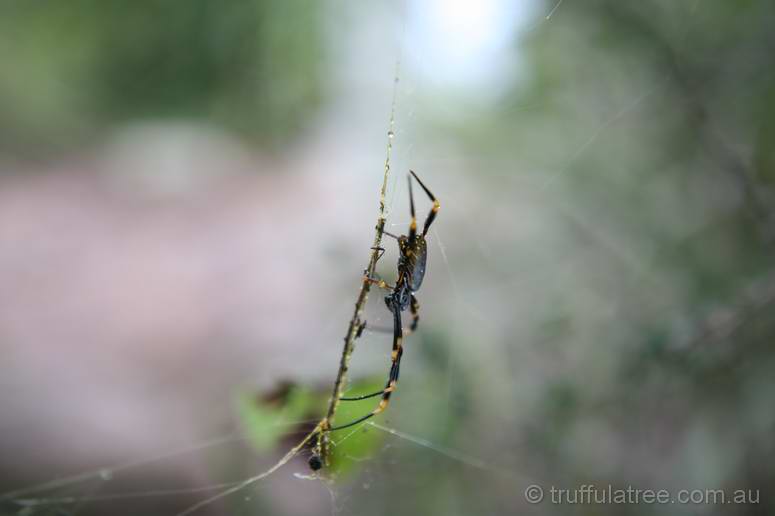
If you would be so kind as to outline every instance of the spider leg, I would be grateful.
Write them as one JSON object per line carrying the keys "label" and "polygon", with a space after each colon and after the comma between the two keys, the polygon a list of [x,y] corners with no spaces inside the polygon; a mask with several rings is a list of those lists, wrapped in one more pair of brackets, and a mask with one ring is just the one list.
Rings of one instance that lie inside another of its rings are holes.
{"label": "spider leg", "polygon": [[417,225],[414,202],[413,197],[411,176],[407,175],[408,181],[409,194],[410,202],[410,209],[411,219],[408,237],[409,246],[413,245],[416,237],[417,229]]}
{"label": "spider leg", "polygon": [[339,400],[342,401],[359,401],[367,399],[384,394],[385,390],[384,389],[365,395],[350,397],[340,397]]}
{"label": "spider leg", "polygon": [[410,333],[414,332],[417,328],[419,321],[419,303],[416,298],[414,294],[411,294],[411,298],[410,311],[412,315],[412,322],[410,326]]}
{"label": "spider leg", "polygon": [[385,252],[385,248],[381,247],[371,247],[372,250],[374,250],[378,251],[378,255],[376,261],[378,261],[381,259]]}
{"label": "spider leg", "polygon": [[399,375],[400,367],[400,362],[403,352],[402,342],[403,336],[400,309],[396,306],[393,311],[394,317],[394,332],[393,347],[391,355],[392,363],[388,380],[384,389],[381,391],[367,395],[349,398],[342,397],[339,401],[356,401],[381,395],[382,397],[377,407],[369,413],[349,423],[328,428],[328,431],[334,431],[344,429],[358,424],[382,412],[388,407],[392,393],[395,391]]}
{"label": "spider leg", "polygon": [[420,185],[433,203],[433,205],[425,221],[423,230],[422,234],[424,237],[427,233],[436,216],[436,215],[440,208],[440,203],[426,186],[422,182],[416,175],[413,171],[409,170],[411,174],[414,178]]}
{"label": "spider leg", "polygon": [[381,279],[373,278],[368,276],[364,276],[364,280],[369,282],[372,284],[376,285],[380,288],[391,291],[395,290],[393,289],[395,288],[391,286]]}

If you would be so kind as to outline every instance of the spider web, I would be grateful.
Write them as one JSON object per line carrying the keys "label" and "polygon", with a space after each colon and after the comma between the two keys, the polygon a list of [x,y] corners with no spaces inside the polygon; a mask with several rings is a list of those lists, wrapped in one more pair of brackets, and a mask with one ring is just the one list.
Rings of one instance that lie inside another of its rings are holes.
{"label": "spider web", "polygon": [[[547,137],[538,120],[513,130],[527,141],[517,146],[527,156],[491,156],[482,142],[461,159],[427,128],[425,85],[433,65],[404,32],[388,230],[403,233],[409,222],[403,171],[415,169],[443,204],[431,234],[430,263],[420,299],[421,330],[407,339],[399,388],[385,416],[335,436],[335,445],[364,432],[378,432],[385,439],[377,452],[357,459],[362,465],[355,477],[337,485],[311,477],[303,453],[275,471],[272,467],[291,445],[266,458],[253,455],[242,433],[232,431],[188,446],[10,491],[0,496],[8,514],[89,514],[102,503],[172,500],[164,513],[225,514],[394,514],[398,507],[443,514],[512,513],[524,507],[523,488],[531,483],[573,485],[589,467],[602,479],[618,478],[616,458],[630,454],[646,473],[638,479],[647,483],[655,477],[670,485],[677,481],[646,456],[648,448],[627,450],[641,433],[605,409],[617,399],[597,392],[623,382],[616,375],[626,358],[614,347],[629,340],[613,338],[658,320],[672,319],[668,326],[676,341],[692,342],[698,321],[706,321],[706,309],[692,314],[682,302],[687,290],[669,283],[675,277],[656,269],[664,240],[677,247],[712,229],[733,208],[733,201],[710,208],[695,200],[705,212],[677,223],[685,214],[678,200],[665,191],[676,185],[660,176],[645,186],[669,204],[667,217],[642,224],[650,237],[633,238],[626,220],[611,222],[610,213],[626,217],[626,206],[599,207],[598,202],[617,202],[595,194],[602,183],[632,201],[620,177],[630,171],[608,168],[598,183],[585,184],[585,176],[621,147],[636,158],[659,126],[650,113],[669,111],[662,102],[675,89],[675,76],[639,74],[620,62],[610,66],[620,82],[598,106],[567,109],[577,128]],[[368,328],[358,342],[350,372],[387,371],[391,337],[377,330],[392,324],[378,292],[372,294],[367,311]],[[579,14],[561,0],[536,11],[521,30],[523,34],[543,33],[559,47],[572,48],[574,23],[593,23],[587,18],[563,20],[564,9]],[[709,333],[733,333],[741,327],[739,313],[770,306],[772,290],[754,280],[730,287],[734,311],[726,323],[711,312]],[[168,487],[154,480],[156,469],[186,464],[194,457],[212,466],[207,482]],[[320,339],[334,344],[347,318],[348,303],[330,303]],[[516,112],[529,119],[546,107],[539,103],[514,105],[494,93],[486,109]],[[339,347],[332,345],[303,368],[325,382]],[[397,253],[389,239],[378,272],[391,283]],[[124,475],[150,479],[151,489],[111,490]],[[370,204],[376,185],[373,174],[364,174],[357,189]],[[459,114],[468,107],[454,102],[453,113],[440,113],[463,126],[482,123]],[[697,2],[676,29],[688,45]],[[711,423],[697,440],[711,448],[722,436]],[[301,436],[297,426],[316,420],[289,422],[286,444]],[[677,164],[644,153],[644,157],[666,169]],[[490,170],[487,181],[466,171],[474,166]],[[734,187],[736,181],[720,173],[715,186]],[[530,142],[540,138],[554,142],[531,153]],[[375,169],[373,148],[364,152],[368,170]],[[635,400],[646,414],[659,413],[645,400]],[[427,212],[426,199],[416,199],[419,217]],[[370,230],[371,219],[365,211],[361,230]],[[667,219],[672,235],[657,233]],[[388,57],[376,67],[392,71]],[[372,47],[361,50],[369,58],[377,54]],[[636,145],[620,136],[636,134]],[[574,413],[575,406],[584,406],[589,413]],[[635,307],[631,300],[636,291],[642,291]],[[761,370],[749,367],[755,382]],[[671,430],[654,424],[654,433]]]}

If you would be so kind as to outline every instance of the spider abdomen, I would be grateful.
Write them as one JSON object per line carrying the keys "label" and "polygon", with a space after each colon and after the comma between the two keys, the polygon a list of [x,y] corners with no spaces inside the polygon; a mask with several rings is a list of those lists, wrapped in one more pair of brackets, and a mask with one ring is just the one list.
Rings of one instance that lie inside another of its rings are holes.
{"label": "spider abdomen", "polygon": [[408,284],[409,288],[414,292],[418,291],[422,284],[424,277],[426,267],[427,251],[426,241],[423,237],[418,236],[411,252],[408,256],[409,267],[407,268]]}

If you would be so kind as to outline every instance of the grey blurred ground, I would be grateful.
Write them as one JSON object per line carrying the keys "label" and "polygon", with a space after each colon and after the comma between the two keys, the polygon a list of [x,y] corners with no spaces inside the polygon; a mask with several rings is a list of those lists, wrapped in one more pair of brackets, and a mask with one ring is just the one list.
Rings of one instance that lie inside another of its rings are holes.
{"label": "grey blurred ground", "polygon": [[[155,457],[235,431],[234,396],[247,389],[268,390],[283,380],[326,386],[335,374],[341,342],[373,234],[396,55],[401,54],[390,229],[402,233],[409,219],[403,173],[414,168],[443,203],[432,234],[428,275],[420,293],[422,330],[408,340],[399,391],[381,423],[420,439],[420,444],[392,436],[356,479],[332,489],[293,478],[301,460],[249,493],[204,509],[201,514],[772,514],[774,408],[773,219],[775,80],[772,70],[775,6],[767,1],[622,2],[383,4],[274,2],[3,2],[0,11],[0,487],[6,491],[105,465]],[[83,495],[206,485],[247,477],[272,463],[237,441],[115,472],[112,479],[75,483],[61,493]],[[568,488],[589,484],[660,489],[760,489],[758,505],[528,505],[522,492],[531,483]],[[196,495],[26,509],[11,500],[0,506],[2,514],[173,514],[203,497]],[[389,339],[368,331],[357,351],[352,370],[367,374],[388,370]],[[390,324],[377,293],[369,305],[370,322]],[[396,251],[389,248],[379,272],[390,279]]]}

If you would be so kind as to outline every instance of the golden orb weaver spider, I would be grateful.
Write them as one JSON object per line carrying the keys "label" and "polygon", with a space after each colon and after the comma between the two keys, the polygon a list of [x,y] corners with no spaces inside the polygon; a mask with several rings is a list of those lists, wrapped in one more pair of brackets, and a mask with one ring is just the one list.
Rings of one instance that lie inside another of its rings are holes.
{"label": "golden orb weaver spider", "polygon": [[[330,432],[354,426],[384,411],[388,405],[392,394],[396,389],[403,350],[403,333],[401,313],[409,308],[412,315],[411,331],[416,330],[419,320],[419,304],[415,296],[423,281],[426,268],[427,252],[426,235],[440,208],[440,203],[411,169],[408,177],[411,220],[408,235],[397,236],[385,231],[385,234],[397,240],[400,254],[397,266],[398,276],[395,286],[388,285],[384,280],[367,277],[368,281],[390,292],[384,299],[388,308],[393,315],[393,343],[391,357],[391,366],[387,383],[382,390],[370,394],[354,397],[341,397],[339,401],[359,401],[378,396],[382,397],[377,407],[366,415],[346,424],[329,427],[323,430]],[[420,185],[434,204],[424,222],[422,233],[418,233],[412,189],[412,177]],[[310,462],[312,469],[318,469]]]}

